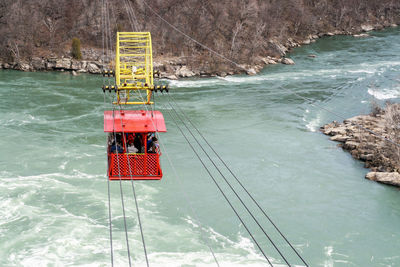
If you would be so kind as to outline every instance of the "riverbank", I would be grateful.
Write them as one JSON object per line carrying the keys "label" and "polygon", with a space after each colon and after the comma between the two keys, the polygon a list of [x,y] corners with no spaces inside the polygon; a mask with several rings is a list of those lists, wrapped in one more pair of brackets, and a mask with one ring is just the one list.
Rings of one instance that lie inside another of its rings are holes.
{"label": "riverbank", "polygon": [[335,121],[321,127],[321,131],[326,135],[331,136],[329,140],[340,142],[339,146],[350,153],[354,158],[365,162],[365,167],[372,169],[364,178],[391,185],[400,187],[400,150],[399,146],[400,132],[399,126],[400,120],[400,104],[387,104],[384,110],[376,107],[372,113],[368,115],[361,115],[345,120],[341,123]]}
{"label": "riverbank", "polygon": [[[388,27],[397,27],[397,24],[380,24],[372,25],[366,24],[352,31],[334,31],[315,34],[311,34],[302,40],[290,38],[284,43],[278,41],[273,39],[268,41],[269,45],[273,48],[279,56],[271,56],[269,55],[257,57],[252,64],[242,64],[240,69],[239,67],[227,64],[218,67],[214,66],[211,62],[203,61],[201,55],[190,57],[159,56],[154,58],[154,69],[159,78],[174,80],[181,78],[196,77],[213,77],[217,76],[224,77],[228,75],[240,74],[245,72],[249,75],[255,75],[268,65],[281,64],[293,65],[296,62],[285,56],[294,48],[313,43],[318,39],[326,36],[345,35],[351,35],[357,38],[364,38],[369,37],[368,32],[375,30],[381,30]],[[58,57],[53,54],[48,57],[44,56],[33,57],[28,60],[21,60],[17,62],[0,62],[0,69],[11,69],[23,71],[69,71],[74,75],[81,73],[100,74],[103,68],[108,69],[108,64],[102,62],[102,50],[97,48],[86,48],[82,50],[83,60],[76,60],[72,58],[67,54]],[[315,57],[315,55],[309,55],[309,57]]]}

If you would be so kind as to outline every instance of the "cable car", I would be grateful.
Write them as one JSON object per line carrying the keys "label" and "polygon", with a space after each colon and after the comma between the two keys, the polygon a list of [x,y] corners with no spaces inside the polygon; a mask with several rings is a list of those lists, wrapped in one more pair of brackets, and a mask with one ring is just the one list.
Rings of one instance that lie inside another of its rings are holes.
{"label": "cable car", "polygon": [[[163,174],[160,163],[161,153],[157,138],[159,132],[167,132],[163,116],[160,111],[153,110],[154,100],[152,102],[153,91],[162,90],[169,90],[164,86],[154,86],[153,81],[153,67],[151,41],[151,36],[149,32],[117,32],[117,37],[115,63],[115,71],[105,71],[102,76],[115,77],[115,86],[103,86],[103,91],[115,92],[117,98],[112,104],[120,108],[104,111],[104,132],[108,133],[107,144],[107,157],[108,167],[107,174],[110,180],[160,180]],[[133,110],[121,109],[121,105],[143,105],[145,109]],[[141,94],[142,90],[146,92],[144,98]]]}
{"label": "cable car", "polygon": [[136,110],[128,110],[116,111],[104,111],[104,131],[109,133],[107,144],[108,172],[109,180],[129,179],[158,180],[162,178],[162,171],[159,159],[161,153],[158,145],[158,141],[155,133],[160,132],[166,132],[166,127],[162,113],[158,111]]}

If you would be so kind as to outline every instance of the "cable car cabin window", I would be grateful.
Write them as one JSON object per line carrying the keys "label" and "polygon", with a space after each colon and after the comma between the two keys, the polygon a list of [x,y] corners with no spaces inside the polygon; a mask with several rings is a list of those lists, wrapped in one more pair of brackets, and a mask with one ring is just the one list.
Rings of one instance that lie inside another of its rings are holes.
{"label": "cable car cabin window", "polygon": [[126,133],[118,132],[108,134],[108,149],[108,175],[110,180],[117,180],[121,179],[126,180],[132,179],[139,180],[159,180],[162,176],[162,171],[160,166],[159,157],[161,154],[158,141],[155,132],[136,133],[132,132]]}

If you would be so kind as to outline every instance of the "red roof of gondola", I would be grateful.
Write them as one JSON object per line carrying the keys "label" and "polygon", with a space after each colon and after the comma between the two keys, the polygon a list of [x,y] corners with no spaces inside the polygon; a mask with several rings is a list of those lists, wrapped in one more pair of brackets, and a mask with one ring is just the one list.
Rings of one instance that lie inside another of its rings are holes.
{"label": "red roof of gondola", "polygon": [[166,128],[163,115],[160,111],[129,110],[117,110],[113,111],[104,111],[104,132],[166,132]]}

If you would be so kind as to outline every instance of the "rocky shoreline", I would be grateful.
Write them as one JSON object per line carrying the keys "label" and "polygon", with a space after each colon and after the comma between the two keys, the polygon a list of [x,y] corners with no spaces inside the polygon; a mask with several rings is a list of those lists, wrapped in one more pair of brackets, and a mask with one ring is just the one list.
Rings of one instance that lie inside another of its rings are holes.
{"label": "rocky shoreline", "polygon": [[398,144],[399,134],[400,104],[387,104],[385,109],[376,108],[374,112],[368,115],[361,115],[345,120],[341,123],[335,121],[321,127],[320,130],[326,135],[331,136],[329,140],[340,142],[339,146],[350,153],[354,158],[365,162],[365,167],[372,169],[364,178],[382,183],[400,187],[400,148],[394,144],[387,141],[390,140]]}
{"label": "rocky shoreline", "polygon": [[[308,45],[325,36],[344,35],[351,35],[357,38],[369,37],[367,32],[375,30],[381,30],[387,27],[397,27],[397,24],[373,25],[369,25],[365,24],[352,32],[335,30],[337,31],[315,34],[311,34],[302,40],[296,40],[289,38],[284,44],[275,39],[268,40],[269,45],[273,48],[278,56],[272,56],[258,57],[252,65],[241,64],[242,69],[233,66],[229,71],[221,70],[210,70],[204,69],[204,65],[194,64],[188,64],[188,60],[184,57],[164,57],[154,58],[154,70],[158,73],[160,78],[175,80],[180,78],[197,77],[212,77],[219,76],[223,77],[241,73],[246,69],[248,75],[254,75],[260,71],[267,65],[282,64],[292,65],[296,63],[291,59],[286,57],[287,53],[292,49],[304,45]],[[90,48],[82,49],[83,60],[77,60],[73,59],[67,54],[59,57],[52,55],[49,57],[33,57],[28,60],[21,60],[17,62],[0,62],[0,69],[11,69],[25,71],[70,71],[74,76],[78,73],[83,73],[100,74],[102,69],[107,69],[107,65],[103,62],[101,49]],[[315,57],[315,55],[310,55],[310,57]]]}

